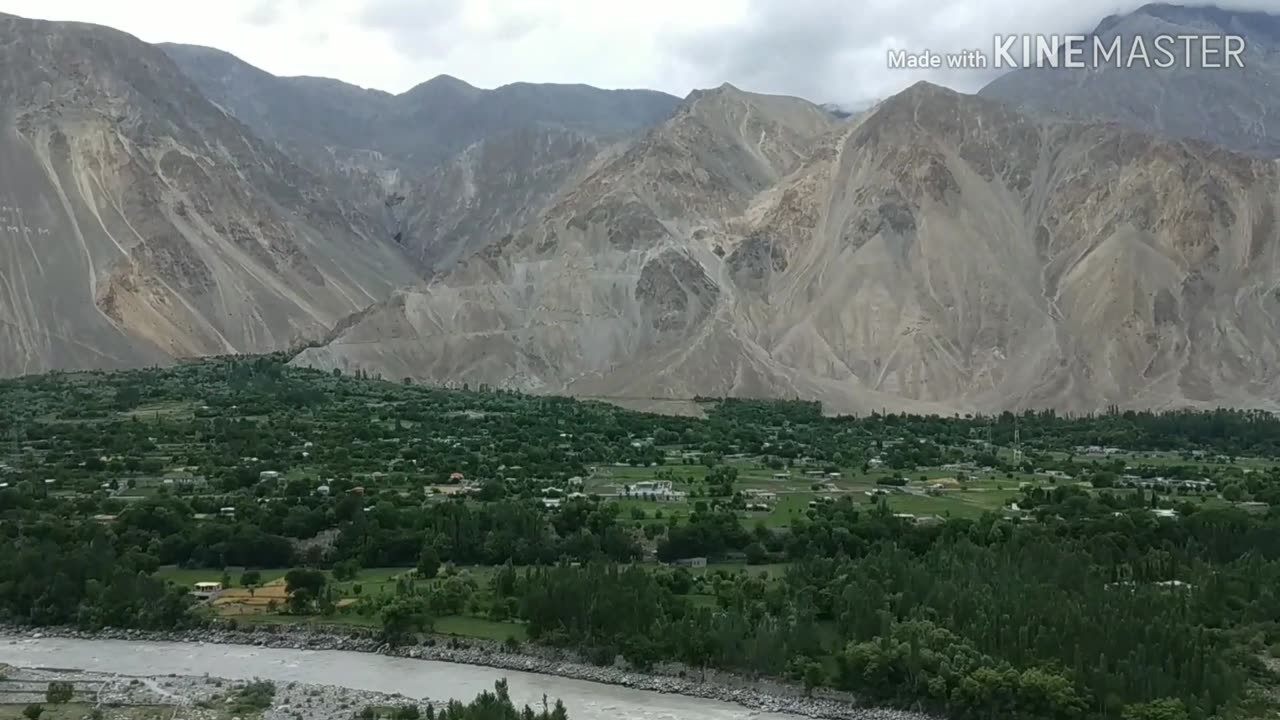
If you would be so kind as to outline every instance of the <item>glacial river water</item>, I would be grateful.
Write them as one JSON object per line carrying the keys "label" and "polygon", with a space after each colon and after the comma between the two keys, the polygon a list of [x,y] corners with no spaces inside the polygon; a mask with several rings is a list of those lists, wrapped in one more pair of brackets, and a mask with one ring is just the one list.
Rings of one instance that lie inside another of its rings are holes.
{"label": "glacial river water", "polygon": [[356,652],[277,649],[233,645],[50,638],[31,639],[0,636],[0,662],[18,666],[72,669],[128,675],[207,675],[232,679],[265,679],[337,686],[439,700],[450,698],[469,700],[506,676],[512,696],[516,702],[539,706],[543,697],[563,699],[572,720],[801,720],[800,716],[758,712],[716,701],[697,699],[551,676],[432,661],[406,659]]}

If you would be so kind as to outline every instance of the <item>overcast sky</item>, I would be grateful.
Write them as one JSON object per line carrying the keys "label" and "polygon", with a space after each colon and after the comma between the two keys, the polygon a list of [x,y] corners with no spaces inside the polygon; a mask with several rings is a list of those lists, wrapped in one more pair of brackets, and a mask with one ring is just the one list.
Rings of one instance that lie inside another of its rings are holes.
{"label": "overcast sky", "polygon": [[[1133,10],[1145,0],[641,0],[633,3],[604,0],[179,0],[0,0],[0,11],[36,18],[86,21],[113,26],[152,42],[171,41],[219,47],[277,75],[324,75],[397,93],[441,73],[451,74],[483,88],[516,81],[581,82],[603,87],[646,87],[684,96],[692,89],[731,82],[747,90],[798,95],[816,101],[850,102],[887,96],[922,78],[967,91],[975,90],[988,78],[974,71],[937,75],[886,68],[888,49],[947,51],[990,47],[993,33],[1088,31],[1106,15]],[[1280,0],[1226,0],[1220,6],[1280,10]]]}

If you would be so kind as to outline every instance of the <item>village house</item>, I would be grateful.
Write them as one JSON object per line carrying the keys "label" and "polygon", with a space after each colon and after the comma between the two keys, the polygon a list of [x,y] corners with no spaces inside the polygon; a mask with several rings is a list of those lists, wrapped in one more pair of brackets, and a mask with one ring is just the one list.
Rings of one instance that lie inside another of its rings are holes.
{"label": "village house", "polygon": [[199,598],[206,599],[211,599],[217,596],[224,589],[221,582],[195,582],[191,594]]}
{"label": "village house", "polygon": [[653,481],[641,481],[628,486],[624,486],[623,490],[625,496],[668,502],[683,500],[687,493],[675,490],[672,482],[665,480],[655,480]]}
{"label": "village house", "polygon": [[1215,483],[1207,478],[1195,479],[1180,479],[1161,476],[1150,478],[1142,478],[1126,474],[1121,480],[1121,485],[1146,489],[1158,489],[1168,491],[1178,489],[1196,492],[1211,490]]}
{"label": "village house", "polygon": [[1092,445],[1083,447],[1079,446],[1075,448],[1075,453],[1092,456],[1108,456],[1118,454],[1122,452],[1120,448]]}

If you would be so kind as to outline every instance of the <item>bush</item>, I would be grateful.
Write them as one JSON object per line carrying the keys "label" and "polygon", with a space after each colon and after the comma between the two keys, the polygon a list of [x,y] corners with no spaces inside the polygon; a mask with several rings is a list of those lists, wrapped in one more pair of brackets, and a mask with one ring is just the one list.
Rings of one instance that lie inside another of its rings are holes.
{"label": "bush", "polygon": [[416,568],[418,577],[425,579],[434,579],[438,574],[441,563],[439,557],[434,548],[428,546],[423,548]]}
{"label": "bush", "polygon": [[393,720],[419,720],[421,715],[419,710],[416,705],[408,705],[397,708],[392,715]]}
{"label": "bush", "polygon": [[332,571],[333,576],[336,580],[345,582],[346,581],[354,580],[358,575],[360,568],[359,564],[352,560],[347,560],[335,564]]}
{"label": "bush", "polygon": [[51,704],[64,704],[70,702],[74,694],[74,687],[72,683],[64,681],[52,681],[47,685],[46,696],[46,701]]}
{"label": "bush", "polygon": [[276,689],[274,683],[266,680],[254,680],[243,687],[236,693],[231,708],[232,715],[245,715],[258,713],[270,708],[275,695]]}
{"label": "bush", "polygon": [[23,717],[29,720],[38,720],[44,714],[44,708],[37,704],[27,705],[22,712]]}

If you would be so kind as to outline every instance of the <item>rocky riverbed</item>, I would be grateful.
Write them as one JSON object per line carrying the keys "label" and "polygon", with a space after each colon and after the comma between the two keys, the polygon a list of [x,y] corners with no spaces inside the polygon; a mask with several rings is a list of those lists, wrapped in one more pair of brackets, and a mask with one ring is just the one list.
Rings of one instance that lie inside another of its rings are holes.
{"label": "rocky riverbed", "polygon": [[357,630],[320,630],[296,627],[264,626],[250,629],[206,628],[188,631],[156,632],[129,630],[107,630],[88,632],[69,629],[36,629],[0,626],[0,635],[37,638],[50,637],[231,644],[288,649],[352,651],[482,666],[508,670],[536,673],[732,703],[756,710],[838,720],[926,720],[928,716],[915,712],[860,706],[852,695],[821,691],[808,698],[801,688],[767,680],[751,679],[724,673],[692,671],[672,663],[642,674],[619,665],[602,667],[585,663],[570,653],[527,645],[515,653],[496,643],[435,636],[424,639],[423,643],[392,648],[371,634]]}
{"label": "rocky riverbed", "polygon": [[[3,682],[0,704],[14,706],[45,705],[45,688],[53,681],[69,682],[74,688],[73,707],[96,709],[104,720],[135,720],[143,710],[152,714],[161,707],[166,717],[175,720],[238,720],[239,714],[235,706],[236,695],[248,683],[217,678],[172,675],[137,677],[69,670],[12,668]],[[423,713],[432,702],[425,698],[411,698],[333,686],[298,683],[277,683],[269,707],[262,712],[261,720],[350,720],[365,707],[399,707],[414,705]]]}

